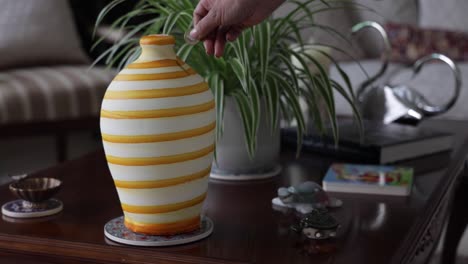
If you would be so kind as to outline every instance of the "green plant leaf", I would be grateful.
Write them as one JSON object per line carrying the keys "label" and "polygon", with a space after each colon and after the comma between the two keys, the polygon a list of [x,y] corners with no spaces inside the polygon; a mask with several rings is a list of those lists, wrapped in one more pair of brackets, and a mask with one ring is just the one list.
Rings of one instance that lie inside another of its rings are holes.
{"label": "green plant leaf", "polygon": [[96,20],[93,32],[93,38],[96,34],[96,31],[102,21],[109,12],[117,6],[122,3],[128,0],[116,0],[111,2],[108,5],[103,8],[99,14]]}
{"label": "green plant leaf", "polygon": [[93,67],[99,62],[104,59],[106,59],[105,61],[107,65],[111,66],[110,63],[110,62],[114,56],[114,55],[121,47],[127,45],[125,44],[133,43],[131,42],[135,40],[129,39],[131,40],[122,41],[106,50],[99,56],[95,59],[95,61],[90,65],[91,69]]}
{"label": "green plant leaf", "polygon": [[229,62],[229,64],[234,73],[239,81],[245,93],[248,93],[249,91],[249,87],[247,83],[247,76],[246,69],[240,60],[241,59],[235,58],[231,58]]}
{"label": "green plant leaf", "polygon": [[[329,118],[332,130],[332,134],[336,145],[338,142],[338,128],[337,124],[336,115],[332,110],[327,104],[326,110],[327,113]],[[321,82],[322,81],[318,78],[314,78],[316,79],[313,79],[312,83],[315,87],[319,87],[323,85]],[[323,99],[323,94],[321,94],[320,95]],[[333,105],[334,107],[334,103],[333,101]]]}
{"label": "green plant leaf", "polygon": [[254,139],[251,137],[252,133],[252,116],[250,110],[249,100],[245,94],[241,91],[237,90],[233,94],[236,103],[238,107],[238,109],[241,114],[241,118],[243,125],[245,139],[246,147],[247,145],[248,154],[250,158],[253,158],[254,154],[251,147],[253,143],[252,143]]}
{"label": "green plant leaf", "polygon": [[221,138],[223,131],[223,125],[224,119],[223,121],[224,113],[224,81],[220,78],[219,74],[216,74],[214,79],[213,82],[215,92],[216,112],[216,118],[217,122],[216,131],[216,141],[217,141]]}
{"label": "green plant leaf", "polygon": [[297,1],[292,1],[291,3],[296,5],[296,8],[289,12],[288,15],[278,21],[278,23],[272,33],[274,37],[278,37],[278,35],[288,22],[292,20],[294,16],[301,12],[301,11],[308,10],[308,5],[314,1],[315,0],[308,0],[302,3]]}
{"label": "green plant leaf", "polygon": [[[90,48],[91,52],[93,50],[106,39],[114,32],[124,32],[126,26],[131,19],[137,16],[154,13],[154,10],[152,10],[148,9],[148,10],[143,9],[141,10],[133,10],[123,16],[119,18],[110,25],[109,28],[108,33],[102,36],[96,41],[94,43]],[[145,8],[147,6],[145,6],[141,8]],[[95,30],[99,27],[97,27],[93,30]]]}
{"label": "green plant leaf", "polygon": [[352,85],[350,80],[348,76],[337,61],[331,55],[324,51],[319,49],[316,49],[316,51],[320,53],[324,56],[326,57],[333,63],[339,74],[347,86],[348,92],[351,96],[352,100],[352,104],[355,104],[356,102],[356,97],[352,88]]}
{"label": "green plant leaf", "polygon": [[[326,72],[321,65],[317,66],[320,72],[320,76],[322,80],[324,77],[328,79],[323,82],[317,82],[315,87],[319,89],[316,89],[319,91],[324,98],[327,106],[329,109],[333,109],[332,113],[334,109],[334,102],[332,97],[331,86]],[[308,65],[304,59],[304,57],[308,57],[303,53],[299,53],[293,50],[288,51],[299,63],[305,74],[309,79],[309,80],[313,80],[316,78],[307,70],[309,66]]]}
{"label": "green plant leaf", "polygon": [[246,91],[249,92],[251,83],[248,79],[251,75],[251,69],[250,71],[251,62],[250,58],[249,53],[251,49],[251,43],[254,39],[252,36],[252,30],[254,29],[246,29],[239,39],[240,44],[241,43],[242,50],[243,56],[242,54],[242,59],[241,61],[245,70],[246,82],[247,88],[246,86]]}
{"label": "green plant leaf", "polygon": [[275,80],[284,92],[283,95],[286,100],[291,108],[298,124],[297,129],[297,135],[298,133],[297,140],[297,157],[300,153],[303,139],[303,135],[306,130],[305,122],[304,118],[298,99],[298,97],[294,90],[288,82],[284,80],[280,73],[274,70],[270,69],[270,76],[275,79]]}
{"label": "green plant leaf", "polygon": [[163,27],[162,34],[169,34],[172,32],[175,25],[182,14],[180,13],[172,13],[168,15],[166,19]]}
{"label": "green plant leaf", "polygon": [[331,6],[328,2],[324,0],[320,0],[320,2],[329,7],[331,7]]}
{"label": "green plant leaf", "polygon": [[319,131],[320,135],[324,133],[324,121],[322,117],[321,105],[320,102],[324,99],[318,94],[316,95],[315,91],[314,91],[312,83],[308,82],[311,80],[306,79],[308,80],[304,80],[305,88],[304,95],[305,93],[304,99],[305,99],[310,112],[312,115],[314,123],[315,128]]}
{"label": "green plant leaf", "polygon": [[342,54],[346,55],[349,59],[350,58],[353,63],[357,63],[355,64],[360,68],[361,72],[365,75],[368,80],[370,77],[366,70],[365,69],[362,65],[360,60],[353,55],[347,51],[337,47],[329,44],[319,43],[315,43],[312,45],[327,47],[339,52]]}
{"label": "green plant leaf", "polygon": [[178,57],[180,57],[181,60],[186,61],[187,59],[190,55],[195,46],[185,43],[178,49],[177,53]]}
{"label": "green plant leaf", "polygon": [[114,66],[116,62],[117,62],[122,59],[125,60],[127,54],[131,54],[130,50],[137,48],[139,47],[134,44],[136,43],[131,42],[122,48],[120,50],[117,54],[113,56],[111,61],[107,64]]}
{"label": "green plant leaf", "polygon": [[107,60],[106,59],[106,63],[110,62],[112,57],[114,56],[118,49],[122,44],[126,44],[132,41],[136,40],[131,38],[135,36],[135,35],[147,26],[152,24],[156,22],[159,18],[154,18],[156,19],[151,19],[137,26],[131,30],[126,34],[125,35],[118,44],[111,48],[110,47],[111,51]]}
{"label": "green plant leaf", "polygon": [[354,114],[354,116],[357,121],[361,137],[362,139],[363,133],[362,135],[363,127],[363,120],[361,116],[360,110],[358,109],[356,104],[354,98],[350,97],[349,95],[341,85],[335,81],[332,81],[332,84],[335,89],[336,90],[342,95],[349,104],[351,107]]}
{"label": "green plant leaf", "polygon": [[294,83],[294,86],[298,88],[298,90],[300,86],[298,78],[296,72],[295,67],[292,62],[291,59],[292,58],[288,58],[281,53],[278,53],[277,56],[279,59],[286,67],[289,73],[289,75],[292,79]]}
{"label": "green plant leaf", "polygon": [[251,87],[249,97],[251,106],[249,110],[251,111],[252,115],[252,125],[251,134],[252,142],[250,142],[248,146],[250,149],[250,153],[255,153],[256,147],[256,140],[260,122],[261,112],[259,89],[260,89],[256,84],[252,77],[248,79],[251,83]]}
{"label": "green plant leaf", "polygon": [[271,44],[270,39],[271,31],[271,27],[270,23],[266,22],[260,24],[254,28],[255,36],[255,46],[256,44],[259,51],[260,72],[260,76],[261,80],[260,84],[260,88],[263,89],[266,84],[267,72],[270,56],[270,52]]}
{"label": "green plant leaf", "polygon": [[134,46],[122,59],[119,64],[117,68],[119,70],[123,69],[125,66],[131,63],[137,59],[141,53],[141,48],[138,46]]}
{"label": "green plant leaf", "polygon": [[268,87],[266,87],[265,92],[265,100],[268,116],[269,116],[268,123],[270,126],[270,130],[271,136],[277,130],[278,126],[279,103],[280,99],[280,93],[277,82],[272,78],[269,75],[267,79],[268,85]]}
{"label": "green plant leaf", "polygon": [[[317,87],[322,94],[324,98],[328,108],[332,115],[335,115],[335,108],[333,95],[332,90],[331,82],[328,75],[327,71],[323,67],[316,59],[303,51],[299,53],[291,50],[291,54],[298,60],[304,69],[308,69],[307,62],[302,58],[304,57],[314,64],[319,71],[320,80],[317,83]],[[309,76],[311,80],[314,79],[313,76]],[[310,75],[309,71],[306,71],[307,74]]]}

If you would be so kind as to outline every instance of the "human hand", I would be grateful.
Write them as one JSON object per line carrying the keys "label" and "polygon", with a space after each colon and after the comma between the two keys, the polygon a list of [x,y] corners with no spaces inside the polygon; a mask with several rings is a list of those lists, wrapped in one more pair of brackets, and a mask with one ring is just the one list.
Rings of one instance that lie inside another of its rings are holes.
{"label": "human hand", "polygon": [[226,41],[234,41],[241,34],[242,30],[251,26],[258,24],[268,17],[274,10],[284,2],[284,0],[200,0],[194,12],[194,28],[190,33],[190,37],[196,39],[204,41],[204,46],[207,54],[219,57],[223,54]]}

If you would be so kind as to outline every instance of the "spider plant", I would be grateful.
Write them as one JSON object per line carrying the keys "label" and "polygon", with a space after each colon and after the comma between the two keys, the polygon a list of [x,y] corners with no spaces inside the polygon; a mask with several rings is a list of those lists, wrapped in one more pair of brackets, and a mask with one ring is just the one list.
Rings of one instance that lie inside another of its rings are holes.
{"label": "spider plant", "polygon": [[[300,97],[304,98],[312,114],[314,125],[322,132],[326,122],[330,122],[334,138],[338,138],[333,89],[343,95],[353,108],[355,115],[360,120],[355,104],[355,97],[348,77],[331,56],[323,52],[336,66],[341,77],[344,81],[345,87],[329,77],[326,69],[313,57],[306,53],[306,46],[301,35],[301,29],[314,28],[327,31],[346,41],[345,37],[341,35],[332,28],[314,22],[314,16],[318,13],[340,8],[346,8],[350,3],[346,1],[286,0],[295,7],[287,16],[267,19],[261,23],[244,31],[236,41],[228,43],[222,58],[207,56],[201,43],[193,46],[185,43],[183,35],[191,25],[193,11],[198,0],[139,0],[134,9],[118,19],[110,27],[126,33],[122,38],[98,58],[109,65],[121,68],[138,57],[140,50],[138,43],[140,36],[150,34],[170,34],[176,36],[176,47],[179,57],[190,65],[207,80],[215,97],[217,122],[216,137],[221,138],[223,131],[223,111],[226,96],[233,96],[241,115],[248,153],[252,157],[256,147],[256,139],[261,112],[261,102],[265,102],[270,128],[272,132],[278,128],[280,116],[288,120],[295,119],[297,123],[298,143],[298,154],[306,126],[299,102]],[[96,28],[107,14],[123,2],[132,0],[115,0],[102,10],[96,22]],[[150,16],[146,22],[135,25],[131,25],[131,20],[138,16]],[[319,103],[320,99],[325,102],[326,117],[324,119]],[[310,64],[315,65],[319,71],[316,75],[307,70]],[[291,63],[291,58],[296,58],[300,65]],[[96,41],[97,45],[102,39]]]}

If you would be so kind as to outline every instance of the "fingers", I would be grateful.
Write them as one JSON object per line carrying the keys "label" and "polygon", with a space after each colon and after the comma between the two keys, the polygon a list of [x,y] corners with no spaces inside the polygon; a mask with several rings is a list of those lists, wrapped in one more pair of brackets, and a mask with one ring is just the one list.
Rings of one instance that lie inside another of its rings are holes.
{"label": "fingers", "polygon": [[208,10],[205,4],[204,5],[204,1],[200,1],[200,2],[196,7],[193,14],[193,24],[194,26],[198,24],[199,21],[208,14]]}
{"label": "fingers", "polygon": [[203,42],[206,53],[211,56],[212,55],[214,54],[214,41],[210,39],[207,39]]}
{"label": "fingers", "polygon": [[226,43],[226,34],[224,30],[218,29],[217,33],[216,34],[216,40],[214,46],[214,55],[219,58],[220,57],[223,55]]}
{"label": "fingers", "polygon": [[190,33],[190,37],[201,40],[205,38],[209,34],[217,29],[219,25],[221,25],[220,17],[216,8],[208,9],[203,6],[205,5],[198,5],[194,12],[194,23],[195,21],[194,29]]}
{"label": "fingers", "polygon": [[207,36],[204,40],[204,47],[207,54],[211,56],[214,55],[215,51],[215,45],[216,37],[216,33],[211,33],[211,34]]}
{"label": "fingers", "polygon": [[242,31],[239,26],[238,28],[231,28],[228,30],[222,28],[218,28],[215,32],[207,36],[204,40],[204,45],[207,55],[213,55],[219,58],[223,55],[227,41],[233,41],[238,38]]}
{"label": "fingers", "polygon": [[240,35],[242,32],[243,28],[241,27],[232,27],[226,34],[226,40],[232,42],[236,40]]}
{"label": "fingers", "polygon": [[[208,0],[201,0],[194,10],[193,19],[194,28],[190,33],[190,37],[194,39],[203,40],[205,49],[208,55],[215,55],[216,57],[220,57],[224,54],[225,46],[227,41],[233,41],[238,38],[244,28],[242,25],[235,25],[241,21],[231,21],[232,19],[228,20],[234,23],[231,27],[222,25],[221,11],[226,8],[224,1],[224,4],[218,1]],[[235,16],[236,20],[240,17],[239,16]]]}

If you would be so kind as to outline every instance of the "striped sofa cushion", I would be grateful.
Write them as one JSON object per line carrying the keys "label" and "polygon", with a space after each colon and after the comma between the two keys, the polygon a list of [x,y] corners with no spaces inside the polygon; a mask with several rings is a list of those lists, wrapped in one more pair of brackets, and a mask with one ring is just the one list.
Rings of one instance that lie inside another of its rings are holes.
{"label": "striped sofa cushion", "polygon": [[26,68],[0,72],[0,124],[6,124],[32,122],[52,121],[76,119],[83,117],[99,116],[99,111],[102,98],[108,85],[116,73],[104,68],[90,68],[86,65],[73,66],[67,65],[61,66]]}

